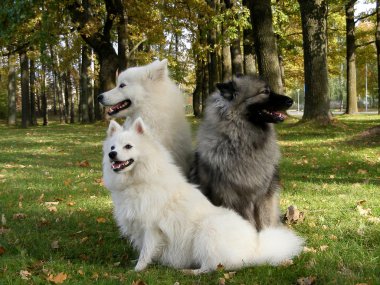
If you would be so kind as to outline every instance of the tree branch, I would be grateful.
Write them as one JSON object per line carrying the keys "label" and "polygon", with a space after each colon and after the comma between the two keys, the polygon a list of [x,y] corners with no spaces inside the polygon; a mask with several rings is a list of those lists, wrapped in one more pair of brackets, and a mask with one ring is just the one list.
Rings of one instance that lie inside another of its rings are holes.
{"label": "tree branch", "polygon": [[355,23],[359,22],[360,21],[370,17],[376,15],[376,11],[375,11],[371,13],[363,16],[356,19],[355,18]]}
{"label": "tree branch", "polygon": [[375,41],[369,41],[371,42],[362,43],[364,44],[355,45],[355,49],[358,48],[370,45],[371,44],[375,43]]}

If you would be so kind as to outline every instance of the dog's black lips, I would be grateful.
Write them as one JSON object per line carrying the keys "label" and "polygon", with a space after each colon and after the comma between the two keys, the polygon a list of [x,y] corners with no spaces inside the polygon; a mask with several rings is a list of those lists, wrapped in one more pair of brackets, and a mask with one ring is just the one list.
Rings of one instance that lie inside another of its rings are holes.
{"label": "dog's black lips", "polygon": [[111,116],[121,111],[122,110],[127,109],[131,104],[131,100],[127,99],[111,107],[110,108],[108,111],[108,115],[112,115]]}
{"label": "dog's black lips", "polygon": [[131,165],[134,161],[133,159],[130,159],[126,161],[112,161],[111,163],[111,167],[113,171],[117,172],[122,170]]}

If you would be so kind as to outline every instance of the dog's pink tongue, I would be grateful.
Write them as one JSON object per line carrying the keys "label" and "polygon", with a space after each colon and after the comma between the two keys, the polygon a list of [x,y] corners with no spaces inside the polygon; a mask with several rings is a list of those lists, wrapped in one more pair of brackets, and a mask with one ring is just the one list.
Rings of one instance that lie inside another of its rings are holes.
{"label": "dog's pink tongue", "polygon": [[286,114],[281,112],[273,112],[273,114],[274,114],[278,117],[283,120],[287,118]]}

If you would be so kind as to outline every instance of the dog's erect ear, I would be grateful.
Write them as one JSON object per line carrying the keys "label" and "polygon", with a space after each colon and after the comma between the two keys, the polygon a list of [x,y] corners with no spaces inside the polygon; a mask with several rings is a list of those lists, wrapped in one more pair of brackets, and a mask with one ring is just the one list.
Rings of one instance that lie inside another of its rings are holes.
{"label": "dog's erect ear", "polygon": [[148,76],[149,79],[154,80],[161,80],[168,76],[168,69],[167,67],[168,61],[167,59],[163,59],[162,61],[157,60],[149,65]]}
{"label": "dog's erect ear", "polygon": [[218,83],[217,82],[216,87],[220,92],[220,93],[224,98],[228,100],[232,100],[236,91],[236,87],[234,82],[232,81],[230,81],[226,83]]}
{"label": "dog's erect ear", "polygon": [[119,75],[119,69],[118,67],[115,73],[115,75],[116,81]]}
{"label": "dog's erect ear", "polygon": [[114,134],[119,132],[123,130],[123,127],[118,124],[115,120],[111,120],[107,131],[107,135],[108,137],[112,137]]}
{"label": "dog's erect ear", "polygon": [[136,133],[141,135],[146,133],[146,127],[141,117],[138,117],[133,123],[132,128]]}

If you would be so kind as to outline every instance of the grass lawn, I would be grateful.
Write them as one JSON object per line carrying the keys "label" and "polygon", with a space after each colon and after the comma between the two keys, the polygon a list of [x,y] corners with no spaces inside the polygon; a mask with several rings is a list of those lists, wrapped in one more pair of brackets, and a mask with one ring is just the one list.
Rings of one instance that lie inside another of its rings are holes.
{"label": "grass lawn", "polygon": [[380,284],[380,136],[358,136],[363,131],[380,123],[380,116],[361,115],[357,116],[340,116],[335,126],[323,127],[300,124],[291,119],[278,127],[278,136],[282,151],[281,173],[284,189],[281,195],[281,209],[284,214],[288,206],[294,205],[306,215],[304,221],[290,226],[307,240],[306,249],[293,263],[277,267],[263,266],[247,268],[230,275],[222,270],[199,276],[187,276],[175,270],[155,264],[142,273],[136,273],[132,270],[138,256],[130,248],[127,240],[121,239],[112,216],[112,204],[107,190],[103,187],[101,179],[101,147],[107,126],[104,122],[93,125],[62,125],[54,123],[46,127],[40,126],[27,129],[10,128],[0,122],[0,284],[60,284],[140,284],[295,284],[302,277],[316,280],[316,284]]}

